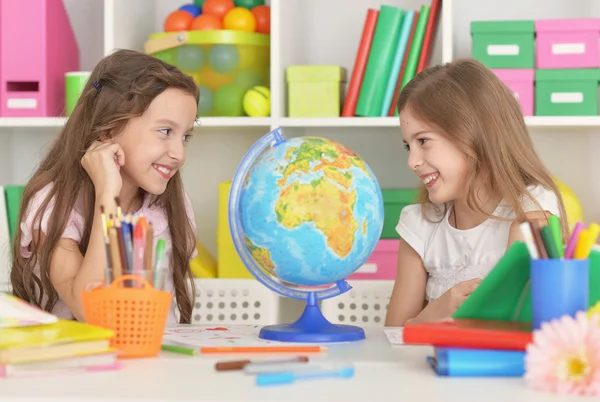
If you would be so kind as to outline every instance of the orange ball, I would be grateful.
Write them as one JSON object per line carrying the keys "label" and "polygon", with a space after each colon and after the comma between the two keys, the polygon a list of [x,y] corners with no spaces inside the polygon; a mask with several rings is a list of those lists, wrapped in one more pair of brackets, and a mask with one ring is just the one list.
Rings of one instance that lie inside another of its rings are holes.
{"label": "orange ball", "polygon": [[241,7],[236,7],[228,12],[225,16],[223,21],[223,25],[225,29],[249,32],[255,32],[256,28],[256,20],[254,16],[251,11],[245,8]]}
{"label": "orange ball", "polygon": [[202,14],[194,19],[191,25],[190,30],[219,30],[223,28],[222,22],[217,16],[210,14]]}
{"label": "orange ball", "polygon": [[179,31],[188,30],[190,27],[194,18],[191,14],[185,11],[181,10],[176,10],[168,15],[164,23],[164,31],[167,32]]}
{"label": "orange ball", "polygon": [[203,14],[212,14],[218,17],[222,21],[225,16],[229,11],[235,7],[233,0],[206,0],[203,5],[202,10]]}
{"label": "orange ball", "polygon": [[256,22],[256,32],[266,34],[270,34],[270,7],[266,5],[260,5],[260,6],[253,7],[251,11],[255,18]]}

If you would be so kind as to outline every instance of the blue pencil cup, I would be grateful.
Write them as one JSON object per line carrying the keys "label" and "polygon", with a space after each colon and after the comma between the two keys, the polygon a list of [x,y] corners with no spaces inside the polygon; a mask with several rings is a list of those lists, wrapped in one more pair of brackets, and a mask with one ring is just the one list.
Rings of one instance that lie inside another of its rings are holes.
{"label": "blue pencil cup", "polygon": [[540,328],[542,323],[567,315],[574,316],[579,311],[587,311],[589,304],[589,260],[563,259],[531,259],[531,293],[533,328],[535,330]]}

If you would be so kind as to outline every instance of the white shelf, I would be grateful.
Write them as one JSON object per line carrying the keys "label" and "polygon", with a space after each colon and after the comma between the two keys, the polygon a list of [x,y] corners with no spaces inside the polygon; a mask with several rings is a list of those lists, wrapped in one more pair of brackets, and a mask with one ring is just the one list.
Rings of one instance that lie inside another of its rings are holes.
{"label": "white shelf", "polygon": [[283,127],[399,127],[399,121],[397,117],[377,117],[373,118],[367,117],[346,117],[342,118],[282,118],[279,124]]}
{"label": "white shelf", "polygon": [[65,117],[40,117],[36,118],[0,118],[0,128],[47,128],[60,127],[64,126],[67,118]]}
{"label": "white shelf", "polygon": [[528,116],[524,118],[528,127],[533,128],[587,128],[585,127],[596,128],[600,127],[600,116]]}

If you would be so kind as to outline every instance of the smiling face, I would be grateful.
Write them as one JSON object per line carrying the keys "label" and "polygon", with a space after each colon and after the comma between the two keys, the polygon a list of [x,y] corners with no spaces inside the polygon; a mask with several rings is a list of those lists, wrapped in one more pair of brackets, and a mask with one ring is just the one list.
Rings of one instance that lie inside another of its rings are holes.
{"label": "smiling face", "polygon": [[400,114],[400,121],[403,141],[409,154],[408,165],[420,178],[429,192],[429,198],[431,202],[439,204],[459,199],[464,197],[464,179],[468,173],[469,165],[466,155],[449,139],[429,126],[412,114],[410,108],[406,107]]}
{"label": "smiling face", "polygon": [[157,195],[161,194],[165,191],[168,182],[183,165],[186,157],[186,144],[190,140],[196,116],[197,108],[195,97],[179,89],[168,88],[154,99],[143,115],[130,119],[122,132],[114,139],[122,148],[125,155],[125,163],[121,170],[123,185],[134,189],[140,187],[149,193]]}

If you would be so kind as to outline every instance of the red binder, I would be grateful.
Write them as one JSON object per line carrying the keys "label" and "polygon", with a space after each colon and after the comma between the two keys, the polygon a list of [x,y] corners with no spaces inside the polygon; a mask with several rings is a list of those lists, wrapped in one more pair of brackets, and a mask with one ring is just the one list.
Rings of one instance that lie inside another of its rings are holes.
{"label": "red binder", "polygon": [[352,117],[354,116],[362,82],[376,26],[379,11],[375,9],[368,9],[364,26],[356,57],[351,79],[349,83],[345,101],[342,112],[342,117]]}
{"label": "red binder", "polygon": [[478,349],[513,350],[526,350],[527,345],[532,342],[532,330],[531,323],[470,319],[456,319],[452,321],[432,322],[405,325],[403,331],[404,344],[431,345],[437,347],[456,347]]}

